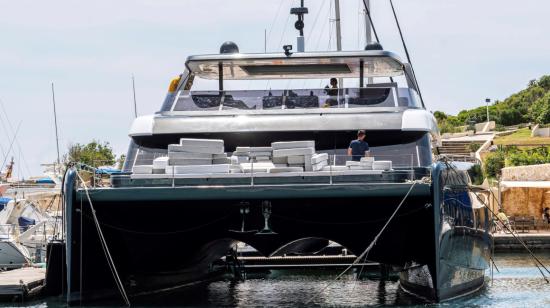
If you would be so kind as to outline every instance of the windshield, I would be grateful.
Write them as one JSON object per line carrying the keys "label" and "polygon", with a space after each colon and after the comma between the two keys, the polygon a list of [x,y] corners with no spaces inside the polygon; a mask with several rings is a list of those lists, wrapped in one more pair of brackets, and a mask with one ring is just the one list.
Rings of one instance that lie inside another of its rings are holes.
{"label": "windshield", "polygon": [[230,110],[238,109],[243,110],[280,109],[334,108],[382,107],[395,107],[402,104],[409,104],[409,98],[405,96],[405,101],[397,99],[397,92],[395,87],[370,87],[366,88],[346,88],[340,89],[336,88],[273,90],[257,90],[241,91],[237,90],[225,91],[180,91],[175,99],[174,111],[197,111]]}

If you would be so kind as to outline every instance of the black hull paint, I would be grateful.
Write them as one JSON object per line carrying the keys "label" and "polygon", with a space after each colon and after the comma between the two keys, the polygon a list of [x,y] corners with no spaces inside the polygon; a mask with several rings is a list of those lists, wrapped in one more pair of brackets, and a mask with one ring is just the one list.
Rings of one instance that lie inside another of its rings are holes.
{"label": "black hull paint", "polygon": [[[245,242],[267,256],[291,247],[307,247],[307,245],[293,245],[296,241],[307,238],[332,240],[344,246],[352,253],[358,255],[365,250],[403,198],[407,189],[391,195],[369,194],[362,196],[357,193],[348,198],[298,198],[295,189],[281,188],[277,198],[270,192],[271,215],[269,221],[273,234],[258,233],[264,226],[261,198],[246,199],[246,192],[241,199],[188,200],[166,195],[163,191],[143,187],[149,194],[147,200],[120,201],[126,198],[118,194],[130,194],[129,190],[113,189],[108,193],[114,196],[111,201],[98,190],[91,191],[92,201],[109,249],[126,290],[133,297],[150,291],[167,289],[208,279],[215,271],[211,264],[223,256],[238,241]],[[469,292],[483,284],[483,267],[487,260],[480,262],[486,255],[476,254],[473,248],[487,250],[490,245],[485,234],[452,226],[450,233],[441,232],[443,213],[428,184],[418,184],[420,191],[409,197],[369,254],[369,260],[405,269],[401,276],[402,286],[435,301],[439,301]],[[101,246],[89,204],[83,191],[74,191],[74,174],[69,173],[66,187],[68,290],[68,303],[75,303],[94,299],[98,294],[116,296],[116,286]],[[460,253],[479,263],[471,274],[472,262],[462,263],[444,257]],[[245,215],[244,232],[240,210],[244,203],[251,211]]]}

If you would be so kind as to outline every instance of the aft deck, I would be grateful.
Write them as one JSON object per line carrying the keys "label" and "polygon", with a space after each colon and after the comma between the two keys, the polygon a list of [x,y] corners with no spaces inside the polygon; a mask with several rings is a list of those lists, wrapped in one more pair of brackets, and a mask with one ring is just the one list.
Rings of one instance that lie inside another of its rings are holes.
{"label": "aft deck", "polygon": [[321,184],[331,185],[334,184],[348,184],[357,183],[361,184],[372,183],[402,183],[416,179],[420,179],[424,176],[429,176],[429,168],[416,168],[407,170],[393,170],[389,171],[379,170],[358,170],[336,171],[293,172],[273,173],[267,173],[263,172],[253,173],[222,173],[200,174],[143,174],[121,175],[113,176],[111,180],[113,187],[118,187],[129,186],[133,187],[146,186],[164,186],[207,185],[236,185],[253,186],[262,184],[269,185]]}
{"label": "aft deck", "polygon": [[[365,197],[393,197],[406,195],[413,185],[410,196],[431,196],[430,190],[431,184],[426,182],[416,183],[411,182],[393,183],[363,183],[357,182],[353,183],[347,182],[336,183],[270,184],[240,185],[236,184],[230,185],[217,185],[212,183],[208,185],[189,185],[177,181],[173,187],[169,184],[151,183],[147,185],[141,185],[110,187],[96,187],[89,190],[91,199],[95,201],[120,201],[124,202],[139,201],[199,200],[231,200],[254,199],[274,199],[297,198],[301,199],[316,198],[342,198]],[[86,200],[85,189],[80,187],[77,192],[77,199]]]}
{"label": "aft deck", "polygon": [[[268,198],[276,199],[283,198],[339,198],[364,197],[404,196],[411,187],[415,183],[410,196],[429,196],[431,184],[429,180],[431,168],[414,168],[414,169],[385,171],[379,170],[355,170],[341,171],[293,172],[272,174],[268,173],[191,174],[179,174],[175,175],[159,174],[119,174],[110,176],[110,185],[100,186],[97,181],[87,185],[92,199],[102,201],[185,200],[217,199]],[[85,199],[85,190],[82,185],[78,190],[78,195]]]}

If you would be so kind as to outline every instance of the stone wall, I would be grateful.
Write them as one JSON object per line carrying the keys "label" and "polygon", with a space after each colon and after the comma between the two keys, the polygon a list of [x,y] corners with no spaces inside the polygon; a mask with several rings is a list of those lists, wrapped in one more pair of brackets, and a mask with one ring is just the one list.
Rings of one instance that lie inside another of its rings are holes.
{"label": "stone wall", "polygon": [[496,124],[495,121],[490,121],[489,123],[485,122],[475,124],[475,128],[476,132],[488,132],[493,130],[496,128]]}
{"label": "stone wall", "polygon": [[441,138],[444,139],[449,139],[475,135],[474,131],[473,130],[469,130],[465,132],[453,133],[445,133],[441,135]]}
{"label": "stone wall", "polygon": [[540,165],[523,166],[513,167],[507,167],[502,169],[502,180],[505,181],[550,181],[550,164],[542,164]]}
{"label": "stone wall", "polygon": [[538,128],[533,130],[532,135],[534,137],[550,137],[550,127],[546,128]]}
{"label": "stone wall", "polygon": [[542,215],[544,207],[550,207],[550,190],[547,188],[519,187],[505,188],[501,193],[502,197],[502,203],[505,213],[509,216],[532,216],[538,219],[542,219]]}

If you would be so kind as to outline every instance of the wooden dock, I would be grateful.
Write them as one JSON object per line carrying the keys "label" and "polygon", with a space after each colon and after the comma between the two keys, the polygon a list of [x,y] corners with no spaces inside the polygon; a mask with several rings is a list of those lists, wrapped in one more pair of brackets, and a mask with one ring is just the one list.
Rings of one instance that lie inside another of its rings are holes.
{"label": "wooden dock", "polygon": [[[238,257],[239,261],[243,264],[244,268],[249,269],[281,269],[304,268],[319,268],[342,267],[346,267],[352,264],[357,257],[353,255],[344,256],[340,255],[319,256],[313,255],[315,256],[288,256],[266,257],[256,256]],[[361,262],[353,266],[355,267],[373,267],[378,268],[380,264],[369,262],[367,263]]]}
{"label": "wooden dock", "polygon": [[43,287],[45,279],[46,269],[42,268],[35,268],[29,267],[27,268],[22,268],[8,271],[0,272],[0,299],[5,301],[22,300],[39,294]]}

